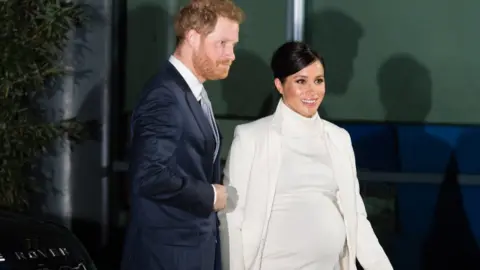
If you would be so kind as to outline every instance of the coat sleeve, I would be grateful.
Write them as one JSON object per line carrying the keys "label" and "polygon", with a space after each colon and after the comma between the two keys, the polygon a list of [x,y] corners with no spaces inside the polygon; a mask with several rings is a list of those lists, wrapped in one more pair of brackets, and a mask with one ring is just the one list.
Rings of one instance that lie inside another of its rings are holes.
{"label": "coat sleeve", "polygon": [[356,175],[356,167],[355,158],[350,136],[346,130],[345,133],[348,139],[349,154],[352,162],[353,170],[355,173],[355,188],[357,220],[357,259],[365,270],[394,270],[389,260],[380,244],[368,219],[364,203],[360,193],[358,179]]}
{"label": "coat sleeve", "polygon": [[254,148],[253,144],[250,140],[246,140],[241,134],[241,125],[235,129],[234,137],[224,171],[224,183],[227,187],[228,195],[227,208],[219,213],[222,260],[222,270],[245,270],[242,234],[242,225],[244,218],[245,201],[248,190],[249,178],[254,152]]}
{"label": "coat sleeve", "polygon": [[201,180],[179,174],[177,168],[177,158],[175,154],[181,142],[183,131],[183,125],[180,108],[173,93],[167,89],[160,88],[150,92],[141,100],[132,117],[132,139],[130,155],[130,173],[132,178],[134,192],[138,192],[142,196],[169,204],[194,214],[202,216],[208,216],[213,212],[214,192],[211,185]]}

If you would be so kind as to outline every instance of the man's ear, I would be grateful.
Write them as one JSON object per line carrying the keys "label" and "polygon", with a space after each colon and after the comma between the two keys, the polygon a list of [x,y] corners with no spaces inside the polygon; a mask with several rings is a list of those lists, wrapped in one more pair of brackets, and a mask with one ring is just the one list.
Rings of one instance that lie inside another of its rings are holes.
{"label": "man's ear", "polygon": [[278,92],[282,95],[283,95],[283,86],[281,81],[279,80],[281,79],[275,78],[274,81],[275,86]]}
{"label": "man's ear", "polygon": [[196,31],[193,29],[186,31],[185,38],[186,42],[192,47],[197,49],[200,43],[200,34]]}

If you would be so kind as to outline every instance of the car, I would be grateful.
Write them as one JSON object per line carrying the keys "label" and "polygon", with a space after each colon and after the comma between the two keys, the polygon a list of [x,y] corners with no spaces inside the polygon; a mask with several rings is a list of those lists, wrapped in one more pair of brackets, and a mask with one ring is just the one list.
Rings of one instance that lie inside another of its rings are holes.
{"label": "car", "polygon": [[95,264],[82,244],[71,231],[64,227],[55,223],[30,217],[26,215],[0,210],[0,270],[96,270]]}

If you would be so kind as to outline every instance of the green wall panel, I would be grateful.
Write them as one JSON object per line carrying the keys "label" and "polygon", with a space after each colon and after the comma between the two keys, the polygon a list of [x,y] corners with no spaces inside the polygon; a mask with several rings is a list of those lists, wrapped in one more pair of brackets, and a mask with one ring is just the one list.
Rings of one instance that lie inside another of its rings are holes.
{"label": "green wall panel", "polygon": [[125,81],[126,85],[125,106],[125,111],[131,111],[137,100],[139,93],[146,82],[151,76],[157,72],[161,64],[167,59],[174,36],[172,30],[172,11],[177,4],[176,1],[172,1],[164,0],[160,1],[156,0],[128,0],[127,23],[127,37],[126,76]]}
{"label": "green wall panel", "polygon": [[477,75],[480,70],[480,58],[477,57],[480,46],[480,37],[478,33],[480,2],[475,0],[452,1],[448,0],[360,1],[334,0],[309,0],[307,8],[307,26],[306,39],[325,56],[327,64],[327,96],[322,110],[329,118],[339,120],[358,120],[381,121],[388,120],[439,123],[480,124],[480,82]]}

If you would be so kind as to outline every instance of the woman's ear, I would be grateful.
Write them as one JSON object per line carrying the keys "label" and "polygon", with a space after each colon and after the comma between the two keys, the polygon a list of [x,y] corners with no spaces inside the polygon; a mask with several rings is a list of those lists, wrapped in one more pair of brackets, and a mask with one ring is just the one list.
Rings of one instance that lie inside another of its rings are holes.
{"label": "woman's ear", "polygon": [[281,79],[275,78],[274,81],[275,86],[278,92],[282,95],[283,95],[283,86],[281,81],[279,80]]}

